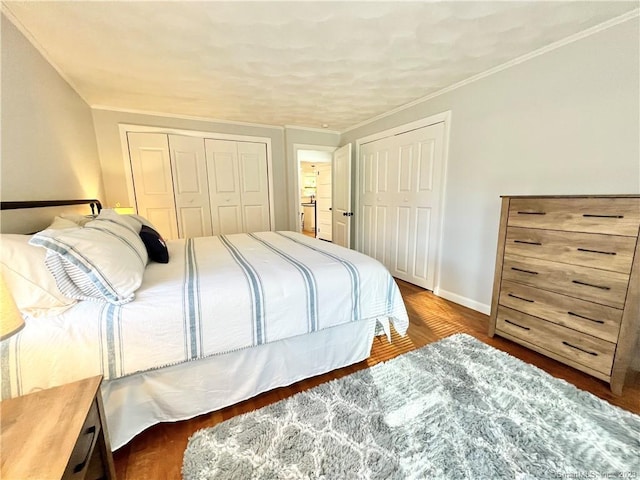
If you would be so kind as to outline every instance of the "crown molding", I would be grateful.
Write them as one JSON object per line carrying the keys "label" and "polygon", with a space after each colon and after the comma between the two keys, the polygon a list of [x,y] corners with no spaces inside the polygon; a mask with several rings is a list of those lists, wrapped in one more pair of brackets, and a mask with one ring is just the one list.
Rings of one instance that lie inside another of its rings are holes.
{"label": "crown molding", "polygon": [[251,127],[275,129],[278,130],[284,130],[285,127],[274,125],[246,122],[226,120],[209,117],[194,116],[163,112],[150,111],[133,109],[127,109],[102,105],[91,105],[91,110],[99,110],[144,115],[165,117],[205,122],[245,126]]}
{"label": "crown molding", "polygon": [[555,42],[502,64],[468,78],[408,103],[349,127],[341,132],[343,134],[405,110],[442,95],[492,75],[552,51],[625,22],[640,17],[640,7],[626,13]]}
{"label": "crown molding", "polygon": [[322,128],[318,128],[302,126],[290,125],[285,125],[284,128],[287,129],[303,130],[308,131],[333,134],[341,135],[340,131],[333,130]]}

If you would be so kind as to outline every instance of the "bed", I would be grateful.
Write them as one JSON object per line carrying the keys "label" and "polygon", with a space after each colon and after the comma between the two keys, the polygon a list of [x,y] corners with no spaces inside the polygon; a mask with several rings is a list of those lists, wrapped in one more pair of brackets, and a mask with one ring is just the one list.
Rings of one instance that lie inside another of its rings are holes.
{"label": "bed", "polygon": [[[40,255],[50,277],[72,300],[59,309],[25,310],[26,328],[0,345],[3,399],[95,375],[104,375],[102,390],[112,448],[117,449],[145,429],[159,422],[181,420],[228,406],[268,390],[367,359],[375,333],[390,332],[390,324],[404,336],[409,322],[398,288],[388,271],[371,257],[293,232],[262,232],[175,240],[166,243],[169,260],[166,264],[149,261],[131,233],[139,227],[132,216],[121,216],[104,210],[86,225],[47,229],[32,236],[2,234],[3,276],[23,262],[31,269],[42,261],[28,260],[27,255]],[[100,243],[103,237],[115,237],[128,248],[112,250]],[[84,263],[73,266],[67,261],[70,255]]]}

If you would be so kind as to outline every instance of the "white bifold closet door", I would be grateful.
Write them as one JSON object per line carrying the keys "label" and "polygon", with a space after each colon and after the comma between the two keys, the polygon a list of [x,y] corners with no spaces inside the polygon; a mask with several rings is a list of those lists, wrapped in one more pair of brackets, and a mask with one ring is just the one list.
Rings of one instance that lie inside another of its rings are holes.
{"label": "white bifold closet door", "polygon": [[206,139],[205,144],[212,225],[214,235],[261,231],[271,230],[269,203],[269,187],[265,144],[261,143]]}
{"label": "white bifold closet door", "polygon": [[137,133],[129,132],[127,134],[130,160],[134,185],[135,199],[138,213],[148,219],[165,239],[178,239],[178,227],[177,223],[171,163],[167,135],[151,133]]}
{"label": "white bifold closet door", "polygon": [[179,238],[186,238],[206,236],[212,235],[212,227],[209,198],[209,190],[205,154],[204,142],[202,138],[177,135],[168,135],[169,143],[178,229]]}
{"label": "white bifold closet door", "polygon": [[223,234],[271,230],[270,198],[266,150],[265,143],[206,139],[196,136],[172,135],[158,133],[136,133],[127,133],[137,210],[156,226],[165,239],[185,238]]}
{"label": "white bifold closet door", "polygon": [[438,251],[443,164],[444,123],[432,125],[360,145],[359,174],[360,193],[358,250],[377,259],[387,267],[393,276],[430,290],[434,289],[435,263]]}

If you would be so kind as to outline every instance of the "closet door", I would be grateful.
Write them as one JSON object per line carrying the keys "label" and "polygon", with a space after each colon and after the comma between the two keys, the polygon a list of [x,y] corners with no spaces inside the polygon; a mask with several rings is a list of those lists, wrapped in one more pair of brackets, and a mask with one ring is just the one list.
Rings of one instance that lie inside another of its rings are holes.
{"label": "closet door", "polygon": [[269,189],[266,147],[264,143],[247,142],[206,139],[205,144],[213,235],[270,230],[271,226],[269,202]]}
{"label": "closet door", "polygon": [[240,178],[240,190],[242,210],[243,226],[245,232],[267,231],[271,229],[269,205],[269,192],[266,149],[266,145],[262,143],[242,142],[237,142],[237,147]]}
{"label": "closet door", "polygon": [[169,145],[171,156],[175,202],[178,222],[178,233],[180,238],[186,238],[206,236],[212,235],[212,231],[207,173],[205,154],[204,139],[196,137],[176,135],[169,135]]}
{"label": "closet door", "polygon": [[211,217],[213,234],[217,235],[239,233],[243,231],[241,194],[240,189],[240,178],[237,146],[235,141],[205,139],[205,145]]}
{"label": "closet door", "polygon": [[436,258],[439,247],[440,200],[442,187],[444,124],[440,123],[364,144],[361,148],[359,171],[360,199],[360,223],[359,250],[377,259],[387,267],[393,276],[428,289],[434,288]]}
{"label": "closet door", "polygon": [[175,207],[171,163],[167,135],[151,133],[137,133],[129,132],[127,134],[136,201],[138,213],[148,219],[165,239],[178,239],[176,210]]}

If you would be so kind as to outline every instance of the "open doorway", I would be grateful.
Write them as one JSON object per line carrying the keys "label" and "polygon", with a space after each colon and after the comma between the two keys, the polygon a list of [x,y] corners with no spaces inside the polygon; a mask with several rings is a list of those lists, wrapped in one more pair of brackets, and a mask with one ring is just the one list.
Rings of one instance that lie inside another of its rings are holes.
{"label": "open doorway", "polygon": [[308,236],[332,242],[332,154],[333,148],[329,147],[325,150],[296,149],[298,168],[298,231]]}

